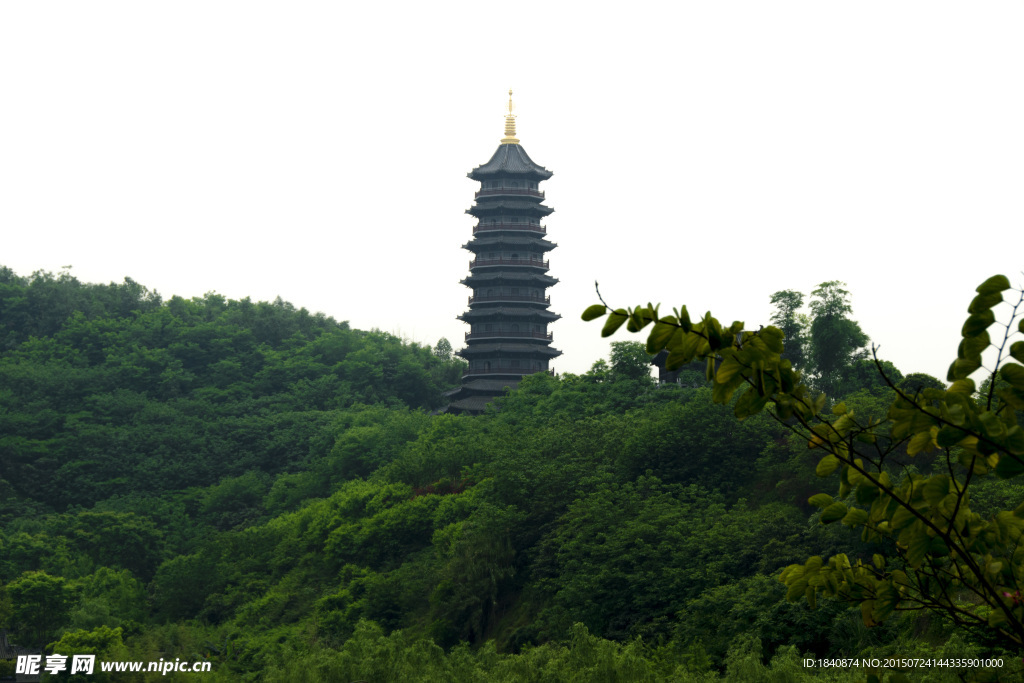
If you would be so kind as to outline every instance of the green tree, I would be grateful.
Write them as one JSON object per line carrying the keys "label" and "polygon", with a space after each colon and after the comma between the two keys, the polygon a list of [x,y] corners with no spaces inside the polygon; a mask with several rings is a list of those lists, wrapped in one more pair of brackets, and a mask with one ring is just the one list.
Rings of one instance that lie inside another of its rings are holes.
{"label": "green tree", "polygon": [[86,511],[80,513],[68,521],[67,537],[80,551],[92,558],[96,564],[127,569],[144,581],[151,580],[162,559],[163,535],[150,520],[131,513],[99,512]]}
{"label": "green tree", "polygon": [[448,361],[452,359],[452,353],[453,351],[451,343],[446,338],[442,337],[437,343],[434,349],[434,355],[444,361]]}
{"label": "green tree", "polygon": [[870,392],[886,394],[890,391],[889,383],[900,385],[904,378],[902,372],[889,361],[881,361],[877,364],[874,360],[862,359],[852,362],[839,370],[838,377],[834,387],[834,397],[840,399],[859,390],[866,390]]}
{"label": "green tree", "polygon": [[[1012,335],[1024,332],[1024,290],[1012,288],[1007,277],[998,275],[981,284],[969,307],[956,359],[948,371],[949,389],[927,388],[912,396],[897,389],[886,422],[864,421],[840,402],[827,420],[821,414],[828,400],[824,393],[814,397],[783,355],[783,331],[773,326],[738,336],[745,326],[739,320],[726,328],[709,313],[697,322],[692,321],[685,306],[664,317],[655,306],[613,310],[603,304],[591,306],[582,315],[586,321],[608,316],[601,334],[608,337],[625,324],[633,333],[653,324],[647,340],[647,352],[667,351],[670,370],[699,358],[706,360],[715,402],[732,403],[740,420],[765,410],[824,455],[815,469],[819,477],[839,476],[838,497],[817,493],[808,501],[820,509],[823,524],[838,522],[861,531],[863,540],[883,544],[888,552],[875,554],[869,563],[837,553],[827,561],[818,556],[788,567],[780,574],[790,600],[805,598],[814,606],[818,593],[857,603],[866,626],[881,622],[897,610],[930,610],[964,626],[980,629],[1015,649],[1024,646],[1024,570],[1019,549],[1024,531],[1024,504],[986,517],[971,511],[968,492],[973,478],[994,474],[1005,479],[1024,475],[1024,432],[1015,415],[1024,405],[1024,340],[1011,342]],[[939,466],[934,474],[901,473],[888,465],[886,458],[904,448],[908,456],[939,450]],[[834,321],[849,312],[845,294],[836,283],[825,283],[816,293],[821,313]],[[972,374],[981,368],[981,353],[994,345],[996,352],[989,378],[1007,382],[1001,389],[991,381],[989,393],[978,398]],[[988,330],[997,320],[992,309],[1003,302],[1006,291],[1014,292],[1003,334],[993,343]],[[849,331],[845,347],[849,353],[858,337]]]}
{"label": "green tree", "polygon": [[770,320],[775,325],[782,331],[785,339],[785,349],[782,357],[789,360],[794,368],[798,370],[804,368],[807,342],[806,333],[806,318],[800,314],[799,309],[803,306],[804,297],[802,293],[791,290],[782,290],[772,294],[770,301],[776,308]]}
{"label": "green tree", "polygon": [[613,379],[622,379],[639,380],[645,383],[652,383],[651,372],[651,356],[647,354],[643,344],[636,342],[611,342],[611,374]]}
{"label": "green tree", "polygon": [[26,646],[36,648],[44,646],[62,625],[66,623],[69,611],[75,599],[74,593],[64,578],[52,576],[40,571],[25,573],[7,585],[6,590],[11,602],[11,623],[17,641]]}
{"label": "green tree", "polygon": [[946,389],[946,384],[934,377],[925,373],[910,373],[901,381],[897,383],[897,388],[904,393],[911,395],[915,395],[921,390],[930,388],[935,389]]}
{"label": "green tree", "polygon": [[809,340],[809,365],[815,377],[814,385],[827,394],[835,396],[841,379],[842,371],[853,362],[868,357],[864,347],[870,339],[860,328],[859,324],[849,318],[852,308],[849,302],[849,292],[843,288],[845,283],[837,281],[829,281],[820,284],[812,293],[811,307],[812,315]]}
{"label": "green tree", "polygon": [[70,674],[70,664],[73,655],[80,654],[96,655],[96,661],[125,660],[129,659],[129,653],[122,640],[122,627],[112,628],[105,626],[100,626],[90,630],[80,629],[64,633],[60,640],[50,644],[49,650],[67,656],[68,669],[47,680],[71,681],[86,683],[112,681],[113,677],[111,673],[101,671],[101,667],[97,663],[92,674],[78,673]]}

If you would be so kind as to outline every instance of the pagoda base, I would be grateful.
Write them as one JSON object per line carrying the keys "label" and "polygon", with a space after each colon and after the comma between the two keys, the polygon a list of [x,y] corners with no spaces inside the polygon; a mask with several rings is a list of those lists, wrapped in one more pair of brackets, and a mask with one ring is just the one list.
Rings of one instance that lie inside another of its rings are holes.
{"label": "pagoda base", "polygon": [[506,391],[516,389],[522,379],[522,375],[514,378],[492,379],[471,379],[458,388],[445,393],[451,402],[438,413],[464,414],[477,415],[484,412],[487,404],[491,403],[495,398],[505,395]]}

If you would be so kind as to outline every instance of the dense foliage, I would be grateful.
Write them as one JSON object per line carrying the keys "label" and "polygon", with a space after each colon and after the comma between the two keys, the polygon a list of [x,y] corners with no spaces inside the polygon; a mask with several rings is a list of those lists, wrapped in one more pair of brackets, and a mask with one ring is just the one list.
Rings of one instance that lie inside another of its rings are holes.
{"label": "dense foliage", "polygon": [[[908,394],[876,357],[875,364],[893,395],[885,419],[860,414],[844,402],[835,403],[828,418],[822,412],[830,402],[824,392],[816,396],[784,353],[784,330],[773,326],[747,332],[738,320],[726,329],[708,312],[700,322],[692,322],[685,306],[661,317],[656,306],[612,310],[603,303],[589,308],[582,316],[588,321],[609,315],[602,332],[606,337],[626,323],[633,333],[653,324],[647,342],[648,353],[667,351],[666,365],[669,369],[703,359],[716,403],[733,403],[735,416],[742,420],[765,412],[811,448],[825,451],[815,470],[820,478],[839,473],[838,498],[821,492],[808,500],[821,510],[822,524],[838,522],[862,531],[861,540],[878,546],[869,563],[840,552],[825,562],[819,554],[786,568],[781,575],[789,600],[805,597],[813,607],[819,594],[858,604],[865,626],[876,626],[897,611],[926,610],[978,631],[978,636],[1017,650],[1024,647],[1024,601],[1020,595],[1024,572],[1024,502],[986,517],[971,510],[969,489],[973,478],[993,474],[1008,480],[1024,473],[1024,433],[1017,416],[1024,407],[1024,341],[1010,341],[1024,330],[1024,290],[1013,288],[1005,276],[991,277],[978,287],[962,329],[962,341],[947,376],[950,388],[923,381]],[[855,369],[867,336],[846,315],[851,309],[840,283],[829,281],[814,291],[809,355],[814,386],[834,390]],[[931,473],[910,471],[902,457],[938,451]],[[979,393],[971,375],[982,367],[982,354],[994,348],[992,368],[986,372],[987,389]],[[988,331],[997,321],[993,308],[1004,304],[1008,311],[994,342]],[[819,333],[824,327],[832,330],[825,338]]]}
{"label": "dense foliage", "polygon": [[[641,346],[619,343],[585,375],[534,375],[482,417],[431,415],[462,371],[447,342],[425,349],[378,332],[362,332],[282,302],[227,301],[216,295],[166,301],[137,284],[86,285],[65,273],[24,278],[0,269],[0,623],[21,646],[125,660],[211,660],[209,680],[326,681],[522,681],[855,680],[870,673],[864,668],[823,671],[802,667],[803,656],[1005,656],[1004,674],[1020,660],[952,624],[908,615],[868,629],[845,602],[821,599],[817,611],[788,601],[778,573],[813,554],[870,558],[878,549],[825,524],[807,500],[817,486],[806,444],[760,413],[739,424],[708,387],[656,386]],[[893,390],[847,365],[840,374],[850,405],[883,415]],[[980,488],[975,504],[999,508],[1022,492],[995,480]],[[124,674],[114,680],[196,680],[192,675]],[[931,681],[956,680],[963,668],[930,671]],[[939,380],[908,374],[918,387]]]}

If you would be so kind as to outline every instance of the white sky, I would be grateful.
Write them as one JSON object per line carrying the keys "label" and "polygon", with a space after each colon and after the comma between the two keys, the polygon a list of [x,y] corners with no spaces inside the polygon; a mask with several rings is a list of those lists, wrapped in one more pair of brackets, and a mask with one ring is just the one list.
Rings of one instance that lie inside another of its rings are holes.
{"label": "white sky", "polygon": [[844,280],[853,294],[854,317],[904,373],[923,370],[944,379],[974,287],[995,272],[1023,281],[1024,93],[1024,8],[1020,2],[700,2],[628,3],[136,2],[2,2],[0,16],[0,262],[23,274],[70,265],[81,280],[105,283],[131,277],[168,298],[216,291],[232,298],[284,299],[366,329],[376,327],[431,345],[444,335],[459,349],[467,326],[454,318],[466,308],[469,253],[460,248],[471,236],[474,183],[464,175],[492,155],[502,135],[506,90],[514,88],[520,140],[533,159],[556,173],[546,184],[552,275],[561,280],[551,293],[558,371],[583,372],[609,349],[596,324],[579,321],[597,280],[612,305],[658,302],[756,326],[769,320],[771,293],[781,289],[811,290],[824,280]]}

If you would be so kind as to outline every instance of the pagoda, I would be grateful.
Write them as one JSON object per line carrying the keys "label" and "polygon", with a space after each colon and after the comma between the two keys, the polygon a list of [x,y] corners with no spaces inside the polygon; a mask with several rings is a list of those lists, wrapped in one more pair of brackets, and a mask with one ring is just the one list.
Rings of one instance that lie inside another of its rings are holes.
{"label": "pagoda", "polygon": [[470,275],[460,282],[473,290],[468,300],[469,310],[457,317],[471,326],[465,337],[466,347],[456,352],[470,363],[460,388],[450,392],[449,413],[480,413],[493,398],[518,385],[523,376],[551,369],[549,362],[562,353],[553,348],[549,324],[561,317],[549,310],[550,298],[545,291],[559,281],[549,275],[546,253],[558,246],[546,239],[546,228],[540,221],[554,210],[543,204],[544,194],[538,184],[554,174],[530,159],[516,137],[514,108],[510,89],[504,136],[490,160],[468,173],[468,177],[481,183],[473,206],[466,212],[477,219],[472,239],[462,247],[474,254],[469,266]]}

